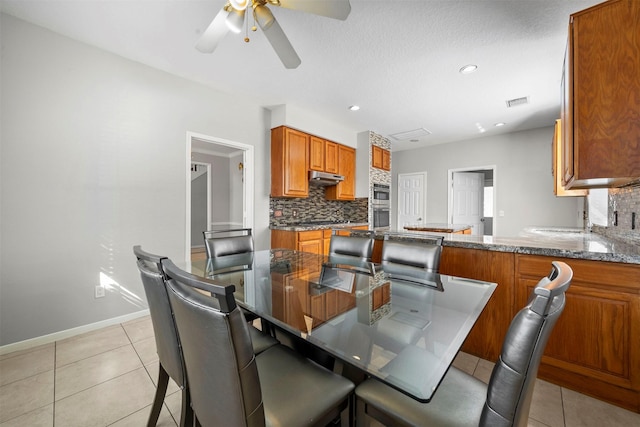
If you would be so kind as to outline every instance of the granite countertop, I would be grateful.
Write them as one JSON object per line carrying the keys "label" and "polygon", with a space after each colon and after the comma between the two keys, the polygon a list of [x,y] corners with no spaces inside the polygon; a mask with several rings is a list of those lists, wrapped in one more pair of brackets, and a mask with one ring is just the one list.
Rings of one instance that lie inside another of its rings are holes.
{"label": "granite countertop", "polygon": [[326,224],[327,223],[320,224],[306,223],[283,225],[278,226],[274,225],[270,226],[270,230],[293,231],[307,231],[327,229],[342,228],[347,228],[359,226],[367,226],[370,224],[367,222],[338,222]]}
{"label": "granite countertop", "polygon": [[415,224],[405,225],[404,229],[411,231],[425,231],[434,232],[449,233],[453,233],[465,230],[471,228],[471,225],[450,224],[442,223],[429,223],[425,224]]}
{"label": "granite countertop", "polygon": [[[589,232],[579,228],[561,227],[529,227],[522,230],[517,236],[509,237],[481,236],[435,232],[429,234],[444,236],[443,246],[494,251],[578,259],[635,264],[640,264],[640,245],[618,240],[611,239],[598,234]],[[306,225],[270,226],[273,230],[296,231],[303,231],[333,228],[345,228],[368,225],[368,223],[349,222],[319,225]],[[395,239],[415,240],[423,239],[428,235],[425,231],[393,230],[375,231],[375,238],[382,240],[385,234],[392,235]]]}
{"label": "granite countertop", "polygon": [[[640,264],[640,245],[612,239],[576,228],[558,227],[529,227],[522,230],[518,236],[509,237],[480,236],[456,234],[432,233],[445,236],[444,246],[526,254],[601,261]],[[396,238],[405,239],[419,239],[426,233],[402,231],[392,233]]]}

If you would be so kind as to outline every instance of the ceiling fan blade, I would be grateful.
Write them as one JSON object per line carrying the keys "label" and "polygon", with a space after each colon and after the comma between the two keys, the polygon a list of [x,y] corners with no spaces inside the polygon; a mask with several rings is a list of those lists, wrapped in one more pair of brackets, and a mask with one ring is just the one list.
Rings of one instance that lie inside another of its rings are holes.
{"label": "ceiling fan blade", "polygon": [[195,46],[201,53],[211,53],[216,49],[219,42],[229,32],[229,28],[226,22],[226,18],[230,14],[222,8],[218,13],[199,39]]}
{"label": "ceiling fan blade", "polygon": [[348,0],[279,0],[280,7],[295,10],[341,20],[346,20],[351,10],[351,6]]}
{"label": "ceiling fan blade", "polygon": [[301,60],[298,56],[294,49],[278,22],[274,19],[270,25],[265,29],[263,31],[268,40],[284,65],[288,69],[295,69],[301,64]]}

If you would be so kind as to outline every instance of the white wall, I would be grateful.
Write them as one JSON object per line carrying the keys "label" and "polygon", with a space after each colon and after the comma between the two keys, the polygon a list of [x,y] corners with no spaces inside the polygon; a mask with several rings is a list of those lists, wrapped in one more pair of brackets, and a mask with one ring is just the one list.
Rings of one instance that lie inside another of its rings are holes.
{"label": "white wall", "polygon": [[[448,169],[473,168],[494,165],[498,166],[494,182],[497,193],[496,226],[496,236],[517,236],[523,227],[535,225],[550,226],[581,226],[582,222],[577,213],[582,213],[583,201],[581,197],[555,197],[553,193],[553,183],[551,171],[551,142],[553,134],[553,127],[549,127],[502,135],[492,136],[454,143],[437,145],[420,149],[393,152],[392,163],[392,188],[397,189],[397,174],[427,171],[427,203],[426,222],[447,223],[448,196],[447,185]],[[396,224],[395,199],[391,223]],[[498,217],[497,212],[504,211],[504,217]]]}
{"label": "white wall", "polygon": [[[268,139],[271,114],[249,100],[242,100],[102,51],[2,14],[1,122],[1,167],[0,346],[139,311],[147,307],[131,248],[139,243],[147,250],[181,260],[185,257],[186,133],[190,131],[255,146],[255,219],[256,248],[262,249],[270,247],[268,224],[269,162]],[[100,281],[101,274],[113,284],[106,297],[94,300],[94,288]]]}

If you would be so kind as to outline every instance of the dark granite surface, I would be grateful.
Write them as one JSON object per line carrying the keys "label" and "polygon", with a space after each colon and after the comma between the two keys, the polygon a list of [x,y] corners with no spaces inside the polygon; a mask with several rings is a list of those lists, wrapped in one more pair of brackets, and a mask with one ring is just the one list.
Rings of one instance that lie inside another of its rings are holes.
{"label": "dark granite surface", "polygon": [[[446,236],[442,245],[446,246],[536,255],[625,263],[640,264],[640,246],[630,243],[605,237],[601,235],[584,231],[580,229],[547,227],[531,227],[523,230],[518,236],[510,237],[479,236],[456,234],[448,234],[432,233]],[[393,234],[398,238],[419,239],[421,233],[402,232]]]}
{"label": "dark granite surface", "polygon": [[325,224],[321,224],[305,223],[284,225],[278,226],[273,225],[269,228],[272,230],[291,231],[307,231],[327,229],[340,228],[349,228],[359,226],[368,226],[368,222],[338,222],[340,223]]}
{"label": "dark granite surface", "polygon": [[472,227],[471,225],[450,224],[442,223],[428,223],[426,224],[412,224],[404,226],[404,229],[408,231],[418,231],[435,232],[439,232],[452,233],[461,231],[466,230]]}
{"label": "dark granite surface", "polygon": [[[618,262],[630,264],[640,264],[640,245],[608,238],[599,234],[587,232],[581,229],[564,227],[530,227],[521,231],[518,236],[510,237],[476,236],[465,234],[430,233],[436,235],[445,236],[444,246],[494,251],[567,258],[585,259],[597,261]],[[297,231],[320,230],[328,228],[351,227],[368,224],[352,222],[328,225],[270,227],[275,230]],[[429,234],[421,231],[412,232],[405,230],[399,231],[391,230],[389,231],[376,231],[376,239],[383,239],[385,234],[389,234],[398,239],[419,240]]]}
{"label": "dark granite surface", "polygon": [[[382,239],[386,233],[396,239],[419,240],[430,234],[445,236],[444,246],[456,247],[557,257],[636,264],[640,264],[640,245],[620,240],[608,238],[601,235],[574,228],[548,227],[530,227],[521,231],[518,236],[510,237],[478,236],[458,234],[397,231],[376,232],[376,239]],[[301,231],[367,225],[367,223],[343,223],[329,225],[272,227],[270,228],[289,231]]]}

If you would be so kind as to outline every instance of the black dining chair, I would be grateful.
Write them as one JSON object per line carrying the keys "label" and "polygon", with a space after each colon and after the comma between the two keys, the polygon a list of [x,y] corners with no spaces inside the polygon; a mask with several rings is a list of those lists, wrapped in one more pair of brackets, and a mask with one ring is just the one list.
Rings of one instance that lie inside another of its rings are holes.
{"label": "black dining chair", "polygon": [[[171,310],[166,287],[166,279],[161,267],[161,262],[165,257],[148,253],[138,245],[132,248],[136,258],[149,308],[159,361],[159,369],[156,392],[147,426],[155,426],[159,416],[166,393],[169,377],[182,389],[181,415],[180,426],[192,425],[193,413],[191,409],[189,389],[184,371],[184,363],[173,315]],[[255,353],[258,354],[279,342],[275,338],[251,327],[250,332],[252,345]]]}
{"label": "black dining chair", "polygon": [[374,243],[374,232],[369,230],[353,230],[333,229],[330,240],[329,257],[348,258],[352,258],[367,262],[371,262]]}
{"label": "black dining chair", "polygon": [[217,258],[244,253],[254,252],[254,243],[251,228],[236,228],[236,229],[203,231],[207,258]]}
{"label": "black dining chair", "polygon": [[470,426],[478,427],[526,426],[539,364],[549,337],[565,305],[565,293],[571,283],[573,272],[565,262],[553,261],[550,275],[540,280],[534,289],[527,305],[516,314],[507,332],[499,358],[494,368],[488,385],[451,366],[430,403],[422,403],[374,379],[368,379],[356,388],[356,421],[358,426],[367,425],[371,417],[386,425],[401,426]]}
{"label": "black dining chair", "polygon": [[385,234],[383,243],[381,260],[383,269],[391,271],[398,267],[406,271],[406,268],[413,268],[435,273],[439,271],[440,260],[442,251],[442,244],[444,237],[440,236],[430,236],[409,241],[403,240],[392,240],[389,234]]}
{"label": "black dining chair", "polygon": [[[324,426],[339,416],[343,410],[348,409],[354,386],[352,382],[302,357],[280,343],[257,355],[253,351],[248,331],[250,327],[246,322],[233,297],[235,286],[196,277],[179,269],[169,260],[162,260],[163,269],[168,278],[169,297],[174,313],[184,355],[187,376],[190,385],[192,404],[198,426]],[[206,291],[209,296],[197,291]]]}
{"label": "black dining chair", "polygon": [[148,305],[154,333],[159,363],[159,369],[156,392],[147,425],[151,427],[156,425],[160,413],[167,389],[169,378],[173,379],[182,390],[180,427],[193,424],[193,414],[190,403],[189,388],[186,379],[182,353],[165,285],[165,279],[161,264],[161,260],[166,258],[146,252],[139,246],[134,246],[133,251],[136,257]]}

